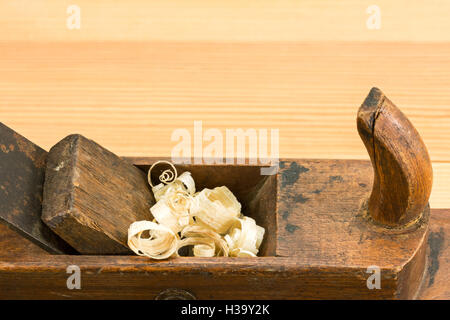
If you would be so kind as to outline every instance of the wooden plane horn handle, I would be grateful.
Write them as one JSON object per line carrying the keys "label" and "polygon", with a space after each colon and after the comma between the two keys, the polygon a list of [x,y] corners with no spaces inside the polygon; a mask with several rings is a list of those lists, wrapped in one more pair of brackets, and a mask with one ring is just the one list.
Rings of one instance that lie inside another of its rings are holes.
{"label": "wooden plane horn handle", "polygon": [[369,94],[359,109],[357,117],[357,126],[359,134],[370,156],[374,171],[374,184],[368,203],[368,212],[376,222],[389,226],[400,226],[410,223],[419,218],[427,205],[432,186],[432,165],[426,147],[419,134],[410,121],[378,88],[372,88]]}

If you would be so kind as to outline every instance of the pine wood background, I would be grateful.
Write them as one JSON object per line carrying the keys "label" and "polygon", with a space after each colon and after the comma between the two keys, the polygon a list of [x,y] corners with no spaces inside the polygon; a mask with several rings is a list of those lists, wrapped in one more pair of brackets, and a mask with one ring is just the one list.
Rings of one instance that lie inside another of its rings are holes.
{"label": "pine wood background", "polygon": [[[324,0],[295,1],[173,0],[90,1],[86,0],[16,0],[0,2],[0,121],[47,149],[70,133],[81,133],[122,156],[169,156],[175,142],[170,141],[172,130],[185,127],[193,133],[193,120],[203,120],[203,129],[218,128],[225,134],[225,128],[278,128],[280,132],[280,157],[369,159],[356,130],[356,111],[373,85],[379,87],[402,109],[418,129],[429,149],[434,168],[434,186],[430,202],[433,208],[450,208],[450,1]],[[69,30],[66,26],[67,6],[76,3],[81,9],[81,30]],[[367,6],[377,4],[381,10],[381,30],[369,30],[366,26]]]}

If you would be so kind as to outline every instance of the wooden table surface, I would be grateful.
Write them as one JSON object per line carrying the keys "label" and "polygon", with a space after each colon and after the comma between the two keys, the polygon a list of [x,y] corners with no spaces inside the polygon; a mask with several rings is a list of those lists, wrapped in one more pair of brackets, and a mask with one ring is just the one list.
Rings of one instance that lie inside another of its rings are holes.
{"label": "wooden table surface", "polygon": [[[356,111],[373,85],[379,87],[397,104],[412,121],[428,146],[434,167],[434,184],[431,200],[432,208],[450,208],[450,21],[450,1],[312,1],[165,0],[97,1],[16,0],[0,2],[0,120],[47,150],[69,133],[81,133],[122,156],[168,156],[176,143],[171,140],[171,133],[179,127],[193,131],[193,120],[202,120],[204,129],[217,128],[225,134],[225,128],[275,128],[280,130],[280,157],[368,159],[368,155],[356,131]],[[67,6],[77,4],[81,11],[80,29],[67,29]],[[373,3],[381,9],[381,29],[369,30],[366,23],[370,15],[366,10]]]}

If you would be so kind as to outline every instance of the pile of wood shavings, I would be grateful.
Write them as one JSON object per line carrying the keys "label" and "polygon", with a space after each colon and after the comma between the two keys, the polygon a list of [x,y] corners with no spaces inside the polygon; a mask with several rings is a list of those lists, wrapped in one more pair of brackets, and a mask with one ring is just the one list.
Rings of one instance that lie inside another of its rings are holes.
{"label": "pile of wood shavings", "polygon": [[[138,255],[145,256],[155,259],[166,259],[170,257],[177,256],[180,249],[186,246],[193,246],[193,256],[200,257],[228,256],[235,257],[256,257],[264,235],[265,229],[257,225],[252,218],[244,216],[241,212],[241,205],[231,191],[225,186],[218,187],[211,189],[206,188],[199,192],[195,191],[195,183],[189,171],[185,172],[178,177],[176,169],[170,162],[158,161],[150,169],[148,175],[149,183],[152,188],[156,203],[150,210],[154,218],[154,221],[137,221],[130,225],[128,232],[128,246]],[[156,164],[168,163],[174,171],[166,170],[159,177],[160,183],[153,187],[151,179],[151,171]]]}

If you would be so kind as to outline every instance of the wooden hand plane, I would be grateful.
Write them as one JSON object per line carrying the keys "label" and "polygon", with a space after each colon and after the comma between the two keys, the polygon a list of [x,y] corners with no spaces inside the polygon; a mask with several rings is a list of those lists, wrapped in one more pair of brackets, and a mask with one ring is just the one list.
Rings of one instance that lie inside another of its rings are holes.
{"label": "wooden hand plane", "polygon": [[[404,114],[379,90],[373,88],[357,112],[357,130],[372,160],[340,160],[280,159],[278,173],[270,176],[260,175],[261,166],[251,165],[184,164],[175,166],[179,172],[190,171],[199,189],[225,185],[233,192],[241,203],[243,212],[267,230],[258,258],[240,258],[218,257],[210,258],[182,257],[161,261],[130,255],[107,255],[77,254],[47,228],[40,218],[45,169],[42,163],[52,157],[53,166],[59,154],[47,153],[4,126],[0,128],[0,219],[13,230],[1,227],[0,235],[0,297],[53,299],[68,298],[115,299],[322,299],[408,299],[450,296],[450,282],[447,275],[449,256],[444,232],[450,231],[450,220],[446,212],[430,210],[428,202],[432,186],[432,168],[428,152],[418,132]],[[83,188],[83,181],[101,181],[96,168],[108,166],[104,157],[101,165],[95,157],[87,157],[83,165],[93,171],[68,171],[70,188],[50,191],[53,184],[45,184],[46,194],[69,192],[73,203],[80,202],[76,190]],[[66,286],[67,268],[72,265],[80,266],[82,290],[69,290]],[[101,192],[89,186],[89,198],[106,204],[114,195],[104,183]],[[159,158],[123,158],[144,173]],[[47,202],[48,214],[58,216],[59,212]],[[33,205],[25,205],[18,200],[34,198]],[[90,179],[69,176],[73,173],[91,175]],[[40,161],[36,162],[31,149],[39,151]],[[84,215],[83,206],[78,205],[76,214]],[[72,210],[71,203],[64,203],[64,210]],[[53,201],[51,195],[45,201]],[[131,189],[121,192],[135,192]]]}

